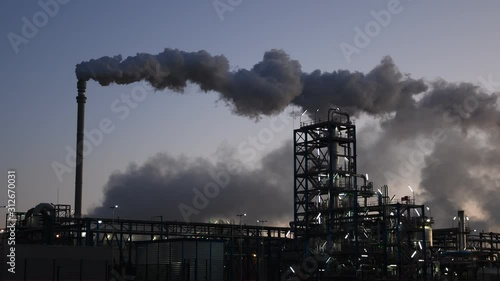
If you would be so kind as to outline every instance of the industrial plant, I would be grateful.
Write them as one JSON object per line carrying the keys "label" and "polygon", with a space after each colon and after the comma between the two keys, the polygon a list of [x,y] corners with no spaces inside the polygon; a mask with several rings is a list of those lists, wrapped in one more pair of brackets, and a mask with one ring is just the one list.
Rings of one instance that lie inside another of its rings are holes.
{"label": "industrial plant", "polygon": [[[417,204],[413,195],[395,198],[387,185],[379,186],[370,181],[368,174],[357,170],[356,125],[349,115],[340,108],[330,108],[326,120],[316,119],[301,123],[293,132],[294,154],[294,186],[289,187],[293,192],[293,220],[288,227],[272,226],[264,223],[242,224],[241,220],[246,214],[239,214],[239,223],[176,222],[162,216],[140,220],[115,217],[114,210],[120,206],[111,206],[114,215],[110,218],[82,217],[83,147],[86,94],[86,80],[78,80],[78,107],[75,194],[74,210],[71,205],[42,203],[24,212],[15,212],[15,232],[3,231],[0,261],[2,265],[1,280],[131,280],[225,281],[330,280],[500,280],[500,233],[478,232],[467,227],[468,216],[464,210],[459,210],[454,220],[457,224],[447,229],[433,229],[434,219],[425,205]],[[5,274],[11,246],[8,242],[11,235],[16,237],[15,252],[16,274]]]}

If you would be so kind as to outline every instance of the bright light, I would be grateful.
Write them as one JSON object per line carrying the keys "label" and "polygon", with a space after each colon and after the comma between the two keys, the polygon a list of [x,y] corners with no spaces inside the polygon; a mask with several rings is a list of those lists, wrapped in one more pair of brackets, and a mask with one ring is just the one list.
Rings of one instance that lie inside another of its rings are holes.
{"label": "bright light", "polygon": [[307,108],[301,115],[302,116],[307,112]]}
{"label": "bright light", "polygon": [[409,188],[411,192],[414,192],[412,188],[410,188],[412,187],[408,185],[408,189]]}
{"label": "bright light", "polygon": [[349,235],[349,232],[345,237],[345,239],[348,239]]}
{"label": "bright light", "polygon": [[420,216],[420,214],[417,209],[414,209],[418,216]]}
{"label": "bright light", "polygon": [[101,224],[102,222],[102,220],[98,220],[98,224]]}
{"label": "bright light", "polygon": [[56,234],[56,238],[59,238],[61,236],[58,234]]}
{"label": "bright light", "polygon": [[321,215],[321,213],[319,213],[316,218],[316,219],[320,219]]}
{"label": "bright light", "polygon": [[326,262],[327,265],[331,259],[331,257],[329,257]]}
{"label": "bright light", "polygon": [[382,193],[380,189],[378,189],[378,191],[382,196]]}
{"label": "bright light", "polygon": [[291,232],[289,231],[288,231],[285,236],[288,237],[289,237],[289,236]]}
{"label": "bright light", "polygon": [[[290,266],[290,270],[295,274],[295,270],[291,267],[293,266]],[[255,254],[254,253],[254,255],[255,255]]]}
{"label": "bright light", "polygon": [[420,250],[424,249],[422,247],[422,245],[420,241],[418,241],[418,243]]}
{"label": "bright light", "polygon": [[349,159],[346,157],[344,157],[345,161],[349,162]]}
{"label": "bright light", "polygon": [[469,217],[467,215],[466,220],[469,221]]}
{"label": "bright light", "polygon": [[368,255],[363,255],[365,254],[361,255],[362,258],[368,258]]}
{"label": "bright light", "polygon": [[457,217],[455,217],[457,216],[453,217],[453,220],[456,220]]}
{"label": "bright light", "polygon": [[429,211],[430,211],[430,208],[428,207],[425,208]]}
{"label": "bright light", "polygon": [[412,255],[411,254],[411,258],[414,258],[415,254],[416,256],[417,251],[414,251]]}
{"label": "bright light", "polygon": [[366,174],[366,175],[366,179],[368,182],[369,178],[368,174]]}

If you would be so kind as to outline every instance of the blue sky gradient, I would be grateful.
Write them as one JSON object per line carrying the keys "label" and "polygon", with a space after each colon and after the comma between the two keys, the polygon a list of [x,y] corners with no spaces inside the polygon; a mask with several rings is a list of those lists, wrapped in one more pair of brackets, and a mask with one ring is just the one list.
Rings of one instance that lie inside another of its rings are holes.
{"label": "blue sky gradient", "polygon": [[[254,1],[245,0],[219,18],[212,1],[94,1],[69,1],[25,44],[21,44],[17,55],[8,38],[9,33],[22,34],[23,16],[31,20],[34,14],[42,10],[37,1],[1,1],[0,33],[1,79],[3,100],[0,112],[2,135],[0,142],[0,172],[14,167],[18,172],[18,210],[26,210],[41,202],[55,202],[58,187],[60,191],[60,202],[73,205],[74,187],[74,173],[66,173],[60,182],[50,166],[55,161],[64,162],[67,144],[74,148],[76,128],[76,80],[74,72],[76,63],[103,56],[121,54],[125,57],[140,52],[157,53],[168,47],[189,51],[206,50],[213,55],[224,54],[233,67],[250,68],[261,59],[265,51],[276,48],[283,49],[294,59],[300,61],[303,71],[344,69],[367,71],[379,63],[383,56],[390,55],[402,72],[431,80],[440,77],[450,81],[466,81],[478,84],[478,77],[490,75],[500,81],[500,33],[500,1],[401,1],[402,12],[392,16],[390,24],[382,28],[380,33],[348,63],[339,46],[343,41],[352,45],[356,26],[362,29],[374,18],[369,12],[385,9],[390,1]],[[102,141],[85,160],[83,212],[102,201],[102,189],[111,173],[125,169],[130,162],[141,163],[158,152],[180,155],[212,157],[221,145],[237,145],[267,125],[269,118],[265,117],[259,122],[232,114],[216,93],[199,93],[197,86],[190,86],[183,95],[166,91],[150,93],[125,120],[120,120],[109,106],[123,94],[129,94],[136,85],[100,87],[96,82],[88,82],[86,122],[87,131],[96,128],[103,118],[110,118],[117,128]],[[292,125],[278,135],[265,151],[270,151],[292,137]],[[2,188],[0,202],[7,202],[7,192]]]}

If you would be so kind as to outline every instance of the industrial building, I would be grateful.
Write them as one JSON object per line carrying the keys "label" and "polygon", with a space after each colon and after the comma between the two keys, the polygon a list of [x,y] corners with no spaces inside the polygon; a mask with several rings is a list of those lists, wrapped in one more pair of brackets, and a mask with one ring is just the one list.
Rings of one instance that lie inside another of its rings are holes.
{"label": "industrial building", "polygon": [[74,216],[69,205],[41,204],[25,212],[16,213],[16,245],[19,249],[16,262],[16,274],[6,273],[5,264],[9,249],[7,232],[2,234],[1,280],[270,280],[500,280],[499,244],[500,234],[471,231],[466,225],[465,211],[459,211],[456,218],[457,227],[445,229],[432,229],[434,219],[429,215],[425,206],[416,203],[414,196],[390,197],[389,186],[375,187],[366,174],[357,170],[356,127],[349,115],[337,108],[329,110],[327,119],[302,122],[294,132],[294,187],[294,199],[293,220],[288,227],[215,223],[184,223],[158,219],[138,220],[81,217],[84,111],[86,81],[78,81],[77,163]]}

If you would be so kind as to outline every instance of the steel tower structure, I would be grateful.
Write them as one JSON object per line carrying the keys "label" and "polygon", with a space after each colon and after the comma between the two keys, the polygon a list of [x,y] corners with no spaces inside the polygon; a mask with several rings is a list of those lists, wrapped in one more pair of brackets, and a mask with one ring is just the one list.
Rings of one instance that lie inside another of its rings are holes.
{"label": "steel tower structure", "polygon": [[398,280],[426,280],[427,254],[425,232],[425,214],[423,205],[415,205],[415,200],[406,195],[399,202],[389,198],[387,185],[374,192],[373,183],[368,181],[368,175],[357,173],[356,136],[356,128],[349,115],[337,109],[329,109],[327,121],[316,120],[302,123],[294,132],[294,218],[293,227],[296,250],[306,258],[315,257],[320,274],[324,277],[354,276],[358,280],[376,277],[389,277]]}
{"label": "steel tower structure", "polygon": [[[350,205],[358,200],[359,192],[356,187],[357,183],[356,150],[356,137],[355,126],[350,119],[349,115],[336,109],[329,109],[328,114],[328,120],[323,122],[302,123],[294,132],[294,229],[297,248],[305,250],[306,257],[326,246],[335,246],[335,243],[346,237],[358,237],[357,229],[345,224],[353,221],[346,221],[342,218],[349,217],[356,219],[358,210],[356,204]],[[359,252],[359,246],[356,242],[351,251]],[[355,213],[346,214],[342,212],[348,207]]]}

